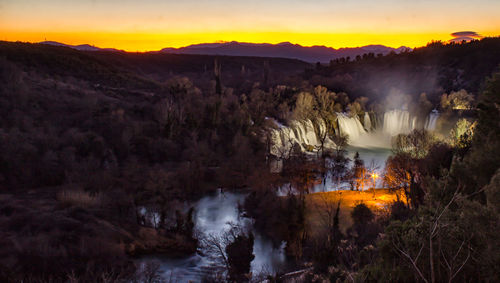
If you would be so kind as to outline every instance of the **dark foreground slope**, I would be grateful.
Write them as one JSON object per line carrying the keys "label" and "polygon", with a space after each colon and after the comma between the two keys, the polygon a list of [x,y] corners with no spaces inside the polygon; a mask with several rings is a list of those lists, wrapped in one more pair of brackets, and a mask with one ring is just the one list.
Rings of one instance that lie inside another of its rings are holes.
{"label": "dark foreground slope", "polygon": [[[190,211],[184,201],[204,194],[218,187],[239,187],[247,185],[249,175],[264,166],[265,153],[257,132],[257,121],[265,116],[262,99],[264,92],[258,89],[246,101],[224,88],[216,94],[213,67],[215,56],[183,56],[159,54],[121,54],[84,52],[62,47],[3,42],[0,48],[0,282],[63,282],[76,278],[89,282],[123,279],[128,282],[136,269],[130,257],[142,253],[189,254],[196,251],[197,241],[194,237]],[[284,73],[299,69],[303,62],[283,59],[235,58],[219,58],[224,74],[235,68],[240,75],[241,64],[252,67],[268,65],[270,73],[281,67]],[[193,81],[208,81],[209,90],[203,91],[193,85]],[[255,83],[264,83],[262,75]],[[151,220],[155,214],[159,221]],[[192,80],[187,78],[193,72]]]}

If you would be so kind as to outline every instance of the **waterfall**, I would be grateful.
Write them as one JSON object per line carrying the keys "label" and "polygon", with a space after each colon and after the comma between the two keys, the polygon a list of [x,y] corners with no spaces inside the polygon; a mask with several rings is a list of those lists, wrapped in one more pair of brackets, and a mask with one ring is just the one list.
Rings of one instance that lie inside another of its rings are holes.
{"label": "waterfall", "polygon": [[[407,134],[417,127],[417,117],[411,117],[410,113],[406,110],[391,110],[384,113],[382,123],[377,122],[377,116],[374,116],[373,122],[367,111],[362,117],[363,125],[358,116],[350,117],[344,113],[337,113],[338,128],[340,133],[348,136],[348,142],[351,146],[367,148],[390,148],[392,137],[399,134]],[[270,153],[279,158],[286,157],[291,153],[295,146],[304,152],[317,152],[321,146],[321,139],[327,131],[326,122],[322,119],[312,120],[295,120],[290,122],[288,126],[283,125],[271,118],[266,118],[273,121],[274,125],[270,132],[271,136],[271,144]],[[437,111],[432,111],[429,116],[425,124],[425,129],[434,131],[439,114]],[[324,141],[324,149],[334,148],[335,144],[331,139],[327,138]],[[376,126],[381,123],[381,127]]]}
{"label": "waterfall", "polygon": [[367,131],[371,130],[372,126],[370,116],[367,111],[366,113],[365,111],[364,120],[364,126]]}
{"label": "waterfall", "polygon": [[357,116],[354,117],[350,117],[343,113],[337,113],[337,116],[339,127],[341,134],[343,134],[348,135],[350,143],[352,141],[353,141],[357,140],[361,135],[366,134],[366,132],[362,125]]}
{"label": "waterfall", "polygon": [[[271,144],[270,153],[279,158],[288,156],[291,152],[293,147],[299,147],[301,151],[305,152],[310,151],[317,151],[321,146],[321,137],[324,137],[327,129],[326,124],[321,118],[316,121],[316,129],[312,120],[304,120],[302,121],[294,120],[290,122],[289,126],[287,126],[280,124],[272,118],[266,118],[274,122],[275,128],[270,129],[271,139]],[[324,148],[334,148],[334,143],[327,136],[324,141]]]}
{"label": "waterfall", "polygon": [[428,117],[425,125],[425,129],[428,131],[434,131],[436,127],[436,123],[439,116],[439,114],[437,110],[435,109],[433,110],[432,110]]}
{"label": "waterfall", "polygon": [[383,122],[383,132],[392,136],[403,133],[404,134],[408,133],[416,127],[417,121],[416,116],[410,119],[410,115],[408,111],[404,110],[390,110],[392,111],[385,112]]}

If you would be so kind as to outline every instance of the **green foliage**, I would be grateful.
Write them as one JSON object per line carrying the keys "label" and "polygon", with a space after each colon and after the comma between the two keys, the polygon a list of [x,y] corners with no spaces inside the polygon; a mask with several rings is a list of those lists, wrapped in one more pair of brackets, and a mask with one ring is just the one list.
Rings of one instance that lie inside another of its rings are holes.
{"label": "green foliage", "polygon": [[451,130],[449,139],[451,144],[455,147],[462,149],[466,149],[470,147],[472,140],[474,132],[475,123],[470,123],[466,118],[460,118]]}
{"label": "green foliage", "polygon": [[[498,102],[500,90],[500,76],[496,73],[486,87],[479,101],[479,117],[470,150],[466,153],[463,162],[456,158],[449,171],[441,170],[440,175],[436,174],[435,164],[439,163],[438,159],[427,156],[423,161],[426,165],[419,165],[423,179],[421,185],[426,190],[425,201],[418,209],[416,215],[402,222],[398,220],[392,222],[386,227],[384,235],[377,244],[380,256],[376,263],[366,267],[361,274],[368,280],[410,282],[414,281],[437,282],[457,280],[466,282],[471,281],[494,281],[499,275],[496,267],[500,262],[500,238],[496,235],[500,225],[499,203],[498,191],[499,187],[498,168],[500,161],[495,153],[500,152],[500,145],[498,141]],[[437,155],[431,150],[427,155]]]}
{"label": "green foliage", "polygon": [[467,175],[462,177],[470,177],[475,183],[475,190],[478,190],[488,183],[500,164],[500,155],[495,153],[500,152],[500,123],[500,108],[497,106],[500,105],[500,73],[495,73],[488,81],[483,93],[480,95],[478,105],[478,116],[477,125],[474,130],[474,134],[472,142],[472,147],[469,153],[464,160],[468,171]]}
{"label": "green foliage", "polygon": [[407,282],[417,280],[442,282],[458,278],[465,281],[482,279],[487,280],[495,277],[494,266],[498,261],[498,257],[495,253],[499,238],[491,239],[498,226],[498,215],[492,216],[490,210],[478,203],[456,195],[449,204],[445,204],[431,201],[434,205],[429,204],[420,208],[416,216],[404,222],[394,221],[386,228],[384,236],[378,243],[380,254],[379,262],[366,270],[370,279],[401,281]]}
{"label": "green foliage", "polygon": [[422,158],[426,156],[430,148],[436,140],[434,136],[429,132],[425,130],[421,129],[421,130],[416,129],[407,135],[403,134],[399,134],[393,141],[392,145],[392,149],[395,154],[408,154],[412,158]]}

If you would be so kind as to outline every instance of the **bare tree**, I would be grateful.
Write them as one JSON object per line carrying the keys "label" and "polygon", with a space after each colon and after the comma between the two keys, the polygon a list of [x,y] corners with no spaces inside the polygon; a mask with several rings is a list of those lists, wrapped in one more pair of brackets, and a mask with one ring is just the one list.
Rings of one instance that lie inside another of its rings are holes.
{"label": "bare tree", "polygon": [[[417,250],[413,249],[406,243],[405,239],[398,237],[391,237],[392,246],[398,254],[409,263],[421,280],[425,282],[436,282],[436,273],[435,269],[437,264],[443,263],[447,270],[447,281],[451,282],[464,267],[471,257],[471,246],[470,239],[465,234],[463,239],[453,239],[460,243],[453,252],[448,251],[442,247],[440,238],[445,234],[450,225],[444,218],[449,209],[450,205],[459,198],[458,189],[454,194],[449,202],[443,208],[437,207],[432,214],[433,220],[429,223],[428,219],[420,218],[419,223],[416,225],[421,227],[426,226],[425,233],[422,237],[417,240],[421,247]],[[421,259],[426,247],[428,243],[428,265]],[[434,244],[437,236],[439,245]]]}
{"label": "bare tree", "polygon": [[[249,279],[251,275],[247,274],[238,274],[241,270],[241,264],[245,265],[249,270],[251,260],[254,258],[253,253],[253,234],[246,229],[233,223],[227,223],[230,227],[229,229],[218,234],[210,234],[201,240],[203,250],[206,256],[215,262],[212,266],[215,273],[225,273],[229,281],[240,281]],[[244,263],[241,258],[245,257],[243,249],[251,248],[249,257],[248,255]],[[247,242],[252,247],[246,247]],[[237,246],[242,244],[244,246]]]}
{"label": "bare tree", "polygon": [[319,197],[321,201],[321,205],[316,206],[319,216],[320,214],[320,221],[327,232],[327,240],[330,244],[335,241],[339,239],[335,239],[338,235],[339,224],[340,206],[343,198],[340,198],[336,201],[327,199],[326,194],[320,194]]}

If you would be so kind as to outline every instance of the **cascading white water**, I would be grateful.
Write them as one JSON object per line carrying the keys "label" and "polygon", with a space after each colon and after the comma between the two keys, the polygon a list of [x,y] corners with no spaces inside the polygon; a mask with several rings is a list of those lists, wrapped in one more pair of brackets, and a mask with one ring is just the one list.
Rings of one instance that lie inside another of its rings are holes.
{"label": "cascading white water", "polygon": [[365,134],[366,132],[362,125],[357,116],[353,117],[349,117],[349,116],[343,113],[337,113],[337,117],[339,126],[339,129],[341,134],[348,135],[348,137],[350,141],[354,141],[358,139],[361,135]]}
{"label": "cascading white water", "polygon": [[[357,116],[351,117],[344,113],[337,113],[339,132],[344,135],[348,135],[348,143],[352,146],[367,148],[391,148],[391,137],[400,134],[407,134],[417,127],[417,117],[411,117],[410,113],[406,110],[391,110],[384,113],[382,127],[375,129],[369,114],[365,112],[364,118],[364,127]],[[321,141],[319,137],[323,136],[327,129],[325,122],[321,119],[316,121],[316,128],[311,120],[297,121],[292,121],[289,126],[285,126],[273,120],[278,128],[271,131],[271,137],[272,141],[271,150],[271,154],[280,157],[284,157],[291,153],[291,149],[295,146],[299,146],[302,151],[317,151],[321,145]],[[437,111],[432,111],[425,125],[425,129],[434,131],[439,114]],[[324,148],[334,148],[334,143],[327,137],[324,143]]]}
{"label": "cascading white water", "polygon": [[341,113],[337,113],[339,124],[340,133],[349,135],[349,144],[353,146],[365,148],[390,148],[391,144],[391,138],[396,135],[401,133],[405,134],[408,133],[417,127],[417,117],[410,117],[410,113],[405,110],[391,110],[384,113],[382,128],[370,130],[373,126],[369,115],[365,114],[364,118],[365,124],[364,129],[357,117],[349,117]]}
{"label": "cascading white water", "polygon": [[[295,146],[299,146],[301,150],[305,152],[310,150],[311,148],[316,151],[321,147],[321,141],[320,137],[324,137],[327,129],[325,122],[320,118],[317,122],[317,128],[315,128],[313,123],[311,120],[297,121],[291,121],[288,127],[278,123],[270,117],[278,128],[270,130],[271,136],[271,143],[270,153],[278,157],[286,157],[290,154],[293,147]],[[333,148],[334,144],[329,137],[325,137],[323,146],[326,148]]]}
{"label": "cascading white water", "polygon": [[410,115],[408,111],[404,110],[392,110],[384,113],[383,128],[383,132],[388,135],[392,136],[403,133],[406,134],[413,130],[416,126],[417,119],[414,117],[410,120]]}
{"label": "cascading white water", "polygon": [[371,122],[370,116],[367,111],[366,113],[365,111],[364,120],[364,126],[367,131],[370,131],[372,127]]}
{"label": "cascading white water", "polygon": [[434,131],[436,127],[436,123],[439,116],[439,112],[435,109],[433,110],[432,110],[428,117],[425,125],[425,129],[428,131]]}

